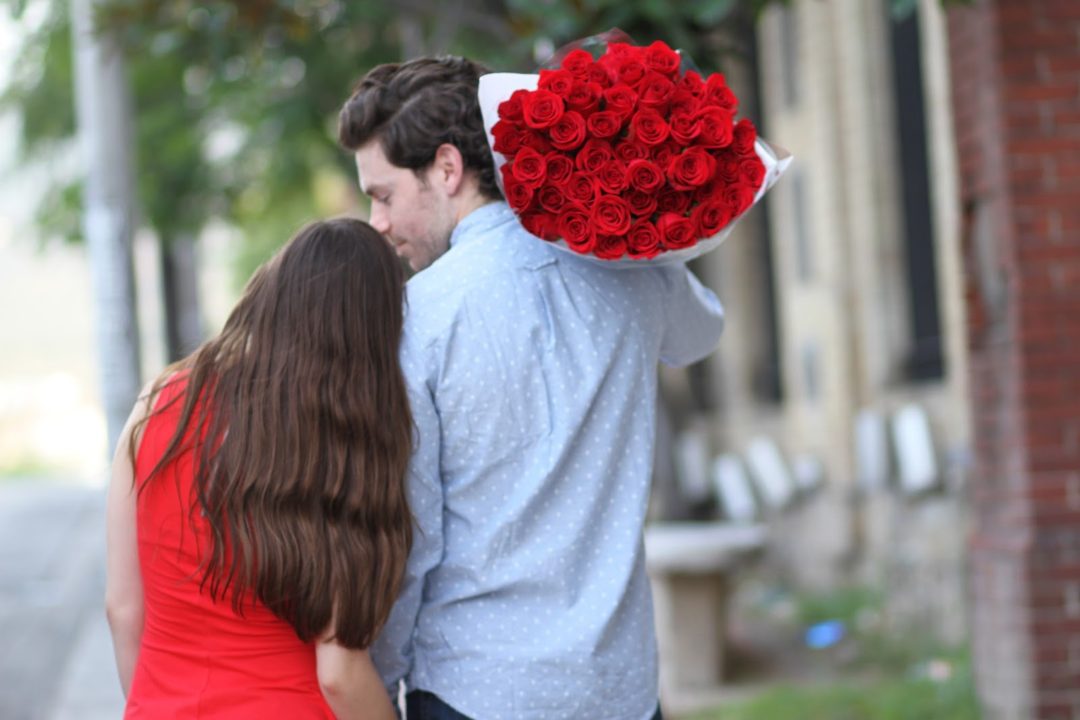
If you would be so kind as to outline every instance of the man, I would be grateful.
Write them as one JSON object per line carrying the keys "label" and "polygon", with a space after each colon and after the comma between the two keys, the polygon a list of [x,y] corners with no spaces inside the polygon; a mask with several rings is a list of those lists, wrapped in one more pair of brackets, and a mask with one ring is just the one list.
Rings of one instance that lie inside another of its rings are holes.
{"label": "man", "polygon": [[526,233],[500,195],[476,97],[482,67],[465,59],[446,57],[379,66],[366,74],[340,113],[339,141],[355,153],[361,189],[371,197],[371,220],[417,273],[408,283],[406,328],[401,353],[418,434],[408,480],[418,530],[402,595],[372,654],[391,692],[405,678],[408,718],[644,720],[658,717],[656,653],[650,593],[644,567],[642,532],[651,478],[658,360],[680,365],[700,359],[715,347],[723,325],[720,304],[682,265],[618,270],[572,255]]}

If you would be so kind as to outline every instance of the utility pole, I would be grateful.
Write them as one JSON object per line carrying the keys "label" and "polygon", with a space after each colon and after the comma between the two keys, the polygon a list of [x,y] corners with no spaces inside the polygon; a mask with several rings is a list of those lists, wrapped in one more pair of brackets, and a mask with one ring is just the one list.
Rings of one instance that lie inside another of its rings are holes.
{"label": "utility pole", "polygon": [[132,112],[123,54],[113,31],[99,31],[94,22],[99,0],[71,0],[76,102],[79,141],[85,164],[84,201],[82,228],[89,248],[102,396],[106,416],[110,458],[140,389],[141,376],[132,251],[132,241],[135,211]]}

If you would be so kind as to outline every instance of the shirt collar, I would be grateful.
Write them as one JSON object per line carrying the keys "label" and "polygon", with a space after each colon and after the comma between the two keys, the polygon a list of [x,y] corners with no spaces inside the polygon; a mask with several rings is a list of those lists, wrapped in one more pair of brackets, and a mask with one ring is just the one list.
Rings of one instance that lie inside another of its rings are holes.
{"label": "shirt collar", "polygon": [[513,212],[505,201],[495,201],[484,205],[471,212],[457,224],[450,237],[450,247],[483,235],[489,230],[514,218]]}

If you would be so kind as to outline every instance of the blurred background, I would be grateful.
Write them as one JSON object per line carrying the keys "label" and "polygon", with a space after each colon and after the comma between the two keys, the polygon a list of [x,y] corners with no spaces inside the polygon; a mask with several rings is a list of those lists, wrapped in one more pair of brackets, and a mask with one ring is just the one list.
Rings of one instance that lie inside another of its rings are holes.
{"label": "blurred background", "polygon": [[796,156],[792,168],[723,246],[693,264],[726,305],[728,325],[718,352],[689,370],[661,370],[659,442],[646,548],[654,586],[665,714],[703,719],[1080,718],[1080,171],[1080,4],[1069,0],[692,0],[437,0],[367,1],[0,0],[0,638],[0,718],[116,717],[122,706],[102,611],[103,491],[110,448],[140,386],[219,328],[250,272],[306,221],[320,216],[367,213],[350,157],[336,147],[336,112],[361,74],[375,64],[432,53],[464,53],[498,70],[531,72],[561,44],[618,26],[643,45],[659,38],[686,52],[704,72],[723,72],[762,136]]}

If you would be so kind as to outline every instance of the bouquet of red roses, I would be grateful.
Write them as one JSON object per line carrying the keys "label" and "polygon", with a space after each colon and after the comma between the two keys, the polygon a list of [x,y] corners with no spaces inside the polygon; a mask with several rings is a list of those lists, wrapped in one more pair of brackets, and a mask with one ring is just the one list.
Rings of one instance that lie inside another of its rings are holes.
{"label": "bouquet of red roses", "polygon": [[588,257],[628,263],[686,261],[719,245],[741,215],[762,196],[789,164],[758,138],[753,124],[745,118],[735,122],[737,100],[720,73],[704,78],[694,70],[684,70],[681,55],[659,40],[644,48],[625,42],[606,42],[599,57],[580,46],[565,53],[558,66],[541,69],[538,75],[496,73],[483,76],[480,82],[481,107],[505,197],[529,233]]}

